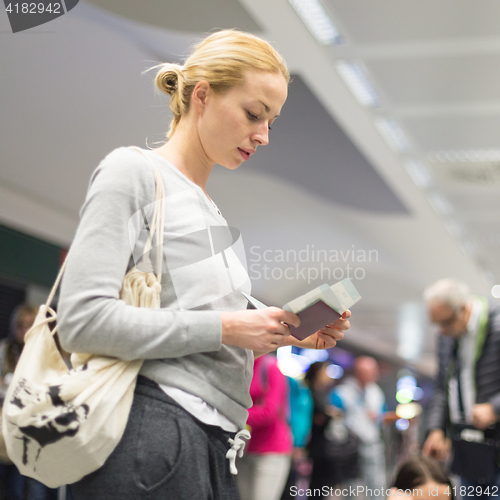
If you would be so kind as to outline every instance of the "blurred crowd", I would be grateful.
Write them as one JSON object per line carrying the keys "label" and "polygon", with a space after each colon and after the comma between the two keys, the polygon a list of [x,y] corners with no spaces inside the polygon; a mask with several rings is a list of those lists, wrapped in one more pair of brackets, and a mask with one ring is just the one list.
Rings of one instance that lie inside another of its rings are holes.
{"label": "blurred crowd", "polygon": [[291,378],[280,373],[275,355],[269,354],[256,360],[251,392],[254,404],[248,422],[252,435],[238,478],[242,500],[273,500],[297,498],[356,498],[374,500],[393,497],[418,498],[498,498],[500,486],[500,434],[497,423],[500,409],[500,309],[497,304],[471,294],[466,283],[444,278],[426,289],[424,296],[430,321],[436,328],[438,371],[425,413],[425,420],[417,419],[414,443],[404,443],[395,460],[386,461],[391,435],[383,432],[400,418],[387,409],[386,396],[378,384],[379,366],[373,357],[360,356],[355,359],[351,370],[339,382],[329,375],[330,361],[313,362],[301,377]]}
{"label": "blurred crowd", "polygon": [[[312,362],[300,377],[292,377],[282,374],[275,352],[256,358],[250,392],[254,404],[249,411],[248,425],[251,435],[243,456],[238,462],[237,482],[242,500],[284,500],[308,498],[378,500],[391,498],[498,498],[500,485],[498,416],[500,412],[500,312],[498,305],[470,294],[466,284],[453,280],[441,280],[427,289],[424,296],[430,320],[437,328],[437,353],[439,368],[430,400],[427,406],[425,423],[417,433],[416,445],[403,447],[396,460],[387,460],[390,435],[383,432],[399,418],[387,406],[386,397],[394,398],[394,394],[385,394],[378,384],[380,369],[376,358],[364,355],[354,358],[351,368],[338,380],[332,376],[330,360]],[[68,488],[51,489],[31,478],[23,477],[8,457],[0,434],[0,500],[63,500],[72,498]],[[24,338],[34,321],[38,310],[29,304],[21,304],[12,314],[9,331],[0,344],[0,399],[2,403],[24,344]],[[68,364],[70,355],[61,350]]]}
{"label": "blurred crowd", "polygon": [[250,410],[248,424],[252,437],[240,462],[237,480],[242,500],[282,500],[314,498],[334,499],[341,498],[358,498],[366,500],[386,499],[392,496],[409,498],[452,497],[455,490],[442,464],[432,458],[416,454],[400,462],[394,471],[387,471],[383,431],[384,425],[393,425],[395,417],[387,408],[385,395],[377,382],[379,375],[379,364],[373,357],[365,356],[356,357],[351,371],[338,382],[329,374],[330,361],[312,362],[302,378],[294,378],[283,375],[278,367],[277,358],[271,353],[256,359],[251,392],[254,404]]}
{"label": "blurred crowd", "polygon": [[379,369],[377,361],[373,357],[361,356],[355,359],[352,374],[347,376],[338,384],[327,372],[331,362],[321,361],[312,363],[302,378],[287,377],[280,372],[276,357],[271,353],[255,360],[255,371],[251,389],[254,405],[249,411],[248,423],[252,437],[240,465],[237,479],[242,500],[274,500],[307,497],[307,491],[321,490],[323,499],[328,497],[325,492],[332,492],[331,497],[336,497],[335,490],[344,490],[356,493],[346,496],[360,496],[357,492],[362,489],[370,493],[362,497],[376,499],[385,497],[386,481],[385,453],[381,430],[387,410],[384,393],[377,384]]}

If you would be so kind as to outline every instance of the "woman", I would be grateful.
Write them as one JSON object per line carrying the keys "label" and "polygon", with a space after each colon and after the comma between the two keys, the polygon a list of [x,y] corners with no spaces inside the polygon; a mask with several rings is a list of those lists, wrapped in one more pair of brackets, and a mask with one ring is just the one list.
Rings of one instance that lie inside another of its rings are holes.
{"label": "woman", "polygon": [[[3,405],[8,388],[24,347],[25,337],[35,321],[38,310],[34,305],[24,303],[16,307],[11,315],[9,336],[4,340],[0,341],[0,404]],[[23,476],[12,462],[8,459],[4,441],[0,431],[0,441],[2,450],[0,454],[0,500],[56,500],[58,496],[58,489],[49,488],[40,482],[30,477]],[[61,490],[66,491],[66,486],[62,486]],[[68,494],[65,499],[71,500]]]}
{"label": "woman", "polygon": [[428,499],[435,498],[439,500],[452,500],[455,496],[454,488],[450,479],[438,462],[430,458],[423,456],[414,456],[401,463],[399,467],[392,487],[390,491],[389,499],[402,498],[400,499],[417,498]]}
{"label": "woman", "polygon": [[[311,435],[308,445],[309,455],[313,462],[309,488],[313,491],[326,487],[333,488],[356,476],[358,471],[357,462],[357,443],[355,438],[339,420],[342,416],[342,412],[331,405],[330,398],[331,391],[334,385],[334,380],[328,375],[327,370],[330,363],[326,361],[312,363],[305,375],[305,380],[311,390],[314,405]],[[337,422],[337,431],[331,426]]]}
{"label": "woman", "polygon": [[[148,158],[128,148],[119,148],[106,157],[93,175],[77,233],[70,251],[59,304],[59,326],[62,347],[71,352],[90,352],[126,359],[144,359],[127,425],[122,440],[102,468],[73,485],[75,500],[101,498],[238,499],[234,464],[227,460],[242,448],[245,423],[251,400],[249,393],[254,357],[288,344],[327,348],[333,346],[349,326],[349,311],[341,319],[300,344],[292,337],[286,324],[299,325],[298,316],[280,309],[246,310],[247,303],[241,291],[250,292],[249,277],[228,243],[233,233],[205,189],[209,175],[216,162],[232,171],[269,141],[269,129],[286,100],[289,75],[281,57],[268,43],[251,35],[235,31],[213,33],[196,47],[183,66],[168,63],[160,67],[155,81],[157,88],[171,96],[170,105],[174,115],[166,144],[153,151],[143,151]],[[161,172],[165,187],[165,236],[161,301],[161,309],[154,310],[131,307],[118,299],[124,274],[135,264],[137,240],[133,221],[141,219],[154,199],[154,180],[151,159]],[[227,232],[220,238],[221,228]]]}
{"label": "woman", "polygon": [[288,421],[290,410],[287,378],[281,372],[278,366],[276,357],[270,353],[256,359],[254,365],[254,374],[250,388],[253,405],[249,410],[248,425],[251,429],[252,437],[245,450],[245,454],[239,462],[238,468],[237,483],[242,500],[279,500],[286,482],[290,468],[293,445],[292,432]]}
{"label": "woman", "polygon": [[[0,342],[0,405],[3,405],[4,400],[16,366],[18,362],[24,346],[24,339],[26,334],[33,324],[37,313],[36,307],[30,304],[23,303],[16,307],[12,313],[10,319],[9,332],[7,338]],[[2,451],[0,459],[0,498],[10,500],[22,500],[24,496],[26,477],[21,475],[18,469],[8,458],[4,442],[0,431],[0,436]]]}
{"label": "woman", "polygon": [[33,324],[37,313],[37,308],[30,304],[21,304],[16,307],[11,315],[9,334],[5,340],[0,341],[0,396],[3,402],[7,389],[24,346],[24,339],[26,334]]}

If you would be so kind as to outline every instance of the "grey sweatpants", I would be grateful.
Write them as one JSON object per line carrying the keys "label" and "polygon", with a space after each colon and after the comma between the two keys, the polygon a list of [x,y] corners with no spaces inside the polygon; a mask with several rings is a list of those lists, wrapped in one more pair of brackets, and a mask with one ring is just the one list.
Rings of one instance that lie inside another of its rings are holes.
{"label": "grey sweatpants", "polygon": [[221,428],[204,424],[196,419],[162,391],[156,383],[144,377],[139,376],[132,407],[124,434],[120,442],[102,467],[71,486],[74,500],[240,500],[234,476],[230,473],[228,461],[225,456],[229,448],[228,438],[234,438],[234,433],[225,432]]}

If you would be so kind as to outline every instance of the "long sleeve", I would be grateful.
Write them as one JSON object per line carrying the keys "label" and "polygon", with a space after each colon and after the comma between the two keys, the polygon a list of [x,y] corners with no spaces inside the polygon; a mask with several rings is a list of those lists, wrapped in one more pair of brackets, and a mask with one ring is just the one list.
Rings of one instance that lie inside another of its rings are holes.
{"label": "long sleeve", "polygon": [[498,419],[500,419],[500,308],[495,304],[490,307],[488,322],[488,334],[483,349],[482,355],[476,364],[477,401],[479,403],[489,402],[493,407]]}
{"label": "long sleeve", "polygon": [[[287,380],[280,371],[276,363],[272,362],[262,368],[267,369],[267,390],[263,392],[262,396],[249,410],[248,423],[252,429],[264,426],[267,426],[275,420],[286,414],[287,393],[288,389]],[[259,377],[259,370],[257,367],[255,371],[254,379]],[[253,393],[255,379],[252,383],[251,394]]]}
{"label": "long sleeve", "polygon": [[314,404],[308,387],[303,382],[299,382],[292,378],[289,378],[290,398],[290,422],[294,443],[294,447],[305,447],[311,432]]}
{"label": "long sleeve", "polygon": [[448,408],[447,402],[446,379],[446,373],[450,360],[451,356],[453,339],[440,335],[438,339],[438,344],[437,349],[439,365],[438,372],[434,386],[433,396],[428,408],[427,421],[427,430],[441,429],[445,432]]}
{"label": "long sleeve", "polygon": [[154,201],[155,186],[152,166],[138,153],[126,148],[119,148],[108,155],[94,173],[85,203],[82,209],[80,223],[68,255],[67,267],[63,278],[58,309],[59,334],[63,348],[71,352],[85,352],[115,356],[122,359],[148,359],[177,357],[199,352],[218,351],[221,347],[221,329],[220,314],[216,311],[175,311],[167,309],[146,309],[129,306],[119,299],[119,293],[132,253],[132,244],[129,232],[129,221],[140,210]]}
{"label": "long sleeve", "polygon": [[287,419],[289,408],[288,383],[287,379],[280,371],[275,357],[271,355],[265,355],[255,360],[254,374],[250,389],[250,393],[254,404],[249,410],[248,424],[251,428],[251,439],[248,446],[248,453],[291,453],[293,446],[293,438],[291,429]]}

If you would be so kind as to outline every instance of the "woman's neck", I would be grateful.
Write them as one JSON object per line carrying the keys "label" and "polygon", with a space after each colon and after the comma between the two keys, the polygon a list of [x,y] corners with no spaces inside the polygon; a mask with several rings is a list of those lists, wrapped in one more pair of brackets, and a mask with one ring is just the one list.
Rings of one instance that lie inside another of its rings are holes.
{"label": "woman's neck", "polygon": [[186,126],[180,127],[181,123],[172,137],[162,146],[154,151],[167,159],[171,163],[190,180],[199,186],[206,192],[206,185],[213,166],[207,157],[204,150],[195,128]]}

